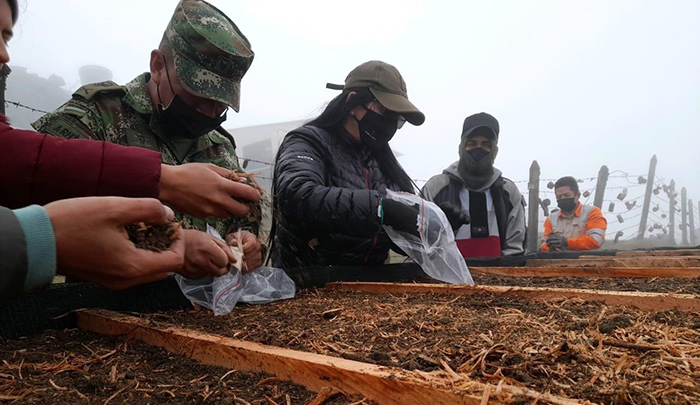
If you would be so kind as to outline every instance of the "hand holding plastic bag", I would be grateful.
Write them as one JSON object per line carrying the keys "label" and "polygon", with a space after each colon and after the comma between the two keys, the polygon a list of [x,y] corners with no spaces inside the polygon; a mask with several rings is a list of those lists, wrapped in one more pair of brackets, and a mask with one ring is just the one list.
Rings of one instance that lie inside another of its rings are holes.
{"label": "hand holding plastic bag", "polygon": [[[416,215],[406,219],[415,221],[415,223],[410,223],[395,227],[384,222],[384,228],[391,240],[414,261],[419,264],[425,273],[434,279],[453,284],[474,284],[467,266],[455,242],[453,231],[449,221],[441,209],[433,203],[426,201],[416,195],[388,190],[384,200],[393,201],[389,205],[396,206],[396,202],[412,208]],[[407,231],[409,225],[411,230]]]}
{"label": "hand holding plastic bag", "polygon": [[[195,280],[190,280],[178,274],[175,277],[182,292],[189,300],[213,311],[216,316],[230,313],[239,301],[254,304],[261,304],[283,299],[292,299],[295,294],[295,284],[282,269],[267,267],[257,269],[251,273],[243,274],[237,269],[231,266],[230,272],[220,277],[207,277]],[[207,233],[223,240],[216,230],[208,225]]]}

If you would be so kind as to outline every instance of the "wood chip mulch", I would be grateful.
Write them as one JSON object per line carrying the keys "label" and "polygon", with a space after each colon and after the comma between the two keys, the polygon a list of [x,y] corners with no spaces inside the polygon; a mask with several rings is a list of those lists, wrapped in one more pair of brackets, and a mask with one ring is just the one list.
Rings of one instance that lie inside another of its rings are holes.
{"label": "wood chip mulch", "polygon": [[174,325],[256,342],[383,365],[425,371],[442,370],[492,384],[503,382],[565,397],[605,404],[700,404],[700,314],[672,310],[653,313],[572,299],[537,302],[491,294],[458,297],[426,294],[397,295],[319,290],[299,293],[296,299],[259,306],[237,306],[229,316],[215,317],[208,311],[183,311],[155,314],[148,318],[156,325]]}

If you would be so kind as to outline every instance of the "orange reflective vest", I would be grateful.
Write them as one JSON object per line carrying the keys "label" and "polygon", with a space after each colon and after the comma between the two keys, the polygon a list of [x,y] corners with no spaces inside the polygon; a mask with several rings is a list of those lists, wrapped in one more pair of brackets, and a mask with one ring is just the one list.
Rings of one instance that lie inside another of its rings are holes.
{"label": "orange reflective vest", "polygon": [[565,221],[569,220],[573,221],[575,229],[578,229],[578,235],[564,235],[567,239],[567,250],[576,251],[599,249],[604,243],[607,226],[607,221],[602,212],[598,207],[583,204],[579,203],[572,219],[562,219],[562,212],[558,211],[552,212],[549,217],[545,220],[543,242],[541,248],[542,251],[549,251],[546,241],[549,236],[558,226],[560,221]]}

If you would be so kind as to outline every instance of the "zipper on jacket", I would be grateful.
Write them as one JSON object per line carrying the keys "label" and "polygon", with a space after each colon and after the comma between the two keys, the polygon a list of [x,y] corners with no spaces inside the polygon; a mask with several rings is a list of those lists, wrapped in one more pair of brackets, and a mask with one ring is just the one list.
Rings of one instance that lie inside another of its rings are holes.
{"label": "zipper on jacket", "polygon": [[370,189],[370,180],[369,171],[366,167],[362,161],[362,157],[364,157],[364,153],[362,153],[362,155],[358,157],[358,162],[360,166],[364,172],[365,181],[365,185],[367,189]]}
{"label": "zipper on jacket", "polygon": [[[364,152],[358,157],[358,162],[363,170],[365,175],[365,184],[367,189],[370,190],[370,178],[369,171],[362,161],[362,159],[364,156]],[[370,248],[366,254],[363,261],[366,265],[372,252],[376,247],[378,240],[379,233],[381,232],[381,227],[375,234],[372,244]]]}

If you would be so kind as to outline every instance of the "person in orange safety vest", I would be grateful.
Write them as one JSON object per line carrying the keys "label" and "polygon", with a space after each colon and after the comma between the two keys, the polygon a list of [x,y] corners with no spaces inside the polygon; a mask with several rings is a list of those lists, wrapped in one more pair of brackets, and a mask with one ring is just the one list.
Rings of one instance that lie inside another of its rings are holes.
{"label": "person in orange safety vest", "polygon": [[576,178],[568,176],[555,181],[555,194],[559,210],[553,211],[545,221],[542,251],[573,251],[592,250],[600,248],[604,243],[607,226],[607,222],[600,208],[594,206],[581,204],[579,200],[581,195]]}

